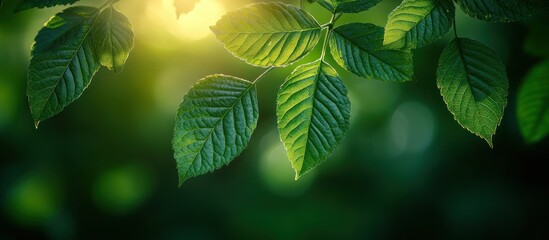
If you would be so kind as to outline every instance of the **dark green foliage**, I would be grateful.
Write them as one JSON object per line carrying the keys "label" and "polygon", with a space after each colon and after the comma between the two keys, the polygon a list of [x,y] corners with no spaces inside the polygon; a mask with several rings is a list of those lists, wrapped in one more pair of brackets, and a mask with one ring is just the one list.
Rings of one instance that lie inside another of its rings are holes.
{"label": "dark green foliage", "polygon": [[27,92],[30,108],[36,127],[38,127],[39,122],[49,118],[59,113],[68,105],[80,97],[101,65],[105,66],[118,72],[122,69],[129,52],[133,46],[133,31],[131,25],[126,17],[111,6],[103,10],[98,8],[77,6],[69,8],[51,18],[37,35],[32,50],[28,76],[28,85]]}
{"label": "dark green foliage", "polygon": [[21,11],[33,8],[43,8],[52,7],[60,5],[67,5],[72,4],[80,0],[24,0],[16,7],[16,11]]}

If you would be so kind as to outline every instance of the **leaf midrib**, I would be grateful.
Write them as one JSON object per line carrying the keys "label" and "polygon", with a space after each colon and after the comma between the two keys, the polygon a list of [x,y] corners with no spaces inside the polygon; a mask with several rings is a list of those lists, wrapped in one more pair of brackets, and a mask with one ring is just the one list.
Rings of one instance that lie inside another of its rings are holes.
{"label": "leaf midrib", "polygon": [[[346,36],[336,31],[334,31],[334,32],[351,45],[355,46],[360,50],[371,56],[376,59],[380,62],[389,66],[393,69],[404,76],[408,77],[408,74],[402,71],[402,70],[395,67],[391,64],[386,62],[386,61],[381,59],[381,58],[374,54],[372,53],[376,51],[381,51],[386,50],[384,49],[376,50],[366,49],[362,46],[356,43]],[[387,49],[388,50],[400,51],[404,52],[403,50],[391,49]]]}
{"label": "leaf midrib", "polygon": [[320,26],[319,27],[311,28],[300,29],[288,31],[276,31],[272,32],[264,31],[248,32],[236,31],[216,31],[220,34],[272,34],[291,33],[298,33],[303,32],[316,31],[321,29]]}
{"label": "leaf midrib", "polygon": [[[208,134],[206,138],[204,138],[203,142],[199,150],[197,151],[195,156],[191,162],[190,166],[189,167],[186,171],[184,175],[184,179],[186,177],[192,166],[196,160],[199,154],[203,149],[206,144],[206,141],[211,138],[212,135],[216,127],[236,105],[237,103],[241,101],[244,96],[255,86],[255,83],[247,82],[247,81],[245,82],[250,83],[250,85],[236,100],[215,123]],[[244,81],[242,80],[237,80],[240,81]]]}
{"label": "leaf midrib", "polygon": [[[96,23],[97,19],[97,14],[99,13],[99,9],[92,15],[91,19],[86,20],[86,23],[92,19],[93,19],[93,21],[86,33],[82,38],[78,46],[75,50],[74,53],[70,59],[65,67],[65,69],[61,75],[59,77],[56,82],[55,86],[40,109],[39,118],[42,118],[42,115],[44,108],[51,98],[51,97],[55,91],[56,88],[58,87],[59,83],[67,71],[70,65],[71,64],[86,40],[89,34],[92,30]],[[35,119],[38,123],[41,119]]]}
{"label": "leaf midrib", "polygon": [[308,120],[309,120],[307,124],[306,141],[307,139],[305,146],[303,147],[304,151],[303,156],[303,161],[298,175],[302,175],[303,165],[305,162],[307,155],[307,149],[310,141],[309,138],[309,134],[311,130],[312,119],[316,110],[315,111],[316,101],[316,94],[318,90],[317,85],[318,85],[320,72],[322,71],[322,67],[323,63],[321,59],[320,61],[316,71],[315,76],[313,87],[314,90],[312,96],[312,108],[310,116],[308,116]]}

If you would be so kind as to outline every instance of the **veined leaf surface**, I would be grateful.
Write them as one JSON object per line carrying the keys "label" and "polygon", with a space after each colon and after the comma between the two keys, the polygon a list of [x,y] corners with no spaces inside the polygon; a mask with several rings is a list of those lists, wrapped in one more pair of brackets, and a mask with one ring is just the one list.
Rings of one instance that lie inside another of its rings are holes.
{"label": "veined leaf surface", "polygon": [[134,44],[134,35],[131,23],[127,17],[113,7],[108,7],[99,14],[96,26],[94,27],[93,36],[94,45],[96,54],[101,64],[111,70],[118,72],[122,70],[125,63]]}
{"label": "veined leaf surface", "polygon": [[408,50],[388,49],[383,46],[383,41],[384,29],[375,25],[366,23],[352,23],[335,28],[330,35],[329,41],[331,53],[338,64],[344,68],[357,75],[372,80],[378,80],[402,82],[413,80],[413,72],[412,53]]}
{"label": "veined leaf surface", "polygon": [[94,55],[90,37],[92,29],[96,22],[98,9],[90,7],[72,7],[54,16],[37,35],[33,48],[31,62],[29,67],[27,92],[31,112],[37,127],[39,122],[61,112],[63,108],[78,98],[86,88],[100,65]]}
{"label": "veined leaf surface", "polygon": [[413,49],[423,47],[438,39],[448,32],[452,26],[455,13],[454,3],[450,0],[404,0],[398,7],[389,14],[388,21],[385,28],[384,45],[389,45],[395,48],[409,48]]}
{"label": "veined leaf surface", "polygon": [[454,0],[461,8],[466,13],[472,17],[485,21],[498,22],[515,22],[527,19],[529,17],[539,9],[543,7],[547,7],[547,3],[546,0]]}
{"label": "veined leaf surface", "polygon": [[245,149],[257,124],[258,116],[258,106],[256,88],[254,84],[245,80],[230,76],[220,75],[213,75],[202,79],[189,90],[178,110],[172,144],[179,174],[180,184],[189,178],[201,175],[218,169],[225,165],[227,165]]}
{"label": "veined leaf surface", "polygon": [[296,179],[302,175],[308,172],[328,158],[340,143],[349,127],[350,109],[350,103],[347,97],[347,91],[336,71],[328,64],[319,60],[315,62],[297,67],[294,71],[286,80],[279,91],[277,99],[277,107],[278,127],[281,139],[287,151],[288,157],[296,173]]}
{"label": "veined leaf surface", "polygon": [[440,58],[437,74],[437,84],[446,103],[449,110],[461,126],[484,139],[492,146],[492,138],[502,118],[507,101],[508,89],[508,81],[506,73],[505,66],[499,59],[494,51],[481,43],[470,39],[462,38],[456,38],[446,46]]}
{"label": "veined leaf surface", "polygon": [[254,66],[267,67],[273,66],[280,67],[288,65],[302,58],[314,48],[320,39],[321,28],[317,21],[309,14],[300,8],[282,3],[256,3],[229,13],[224,16],[211,28],[217,37],[224,45],[227,50],[237,57]]}

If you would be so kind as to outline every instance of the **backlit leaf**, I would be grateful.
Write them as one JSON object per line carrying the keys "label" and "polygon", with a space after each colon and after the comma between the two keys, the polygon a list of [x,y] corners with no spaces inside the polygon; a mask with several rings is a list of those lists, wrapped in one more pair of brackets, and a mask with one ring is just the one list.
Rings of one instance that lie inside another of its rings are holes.
{"label": "backlit leaf", "polygon": [[199,0],[174,0],[174,6],[176,10],[176,16],[178,16],[178,17],[182,14],[186,14],[193,10],[196,4]]}
{"label": "backlit leaf", "polygon": [[277,107],[278,127],[281,139],[287,151],[288,157],[296,173],[296,179],[308,172],[328,158],[340,143],[349,127],[350,105],[347,95],[347,91],[336,71],[328,64],[319,60],[315,62],[300,66],[288,77],[279,91],[277,99]]}
{"label": "backlit leaf", "polygon": [[395,48],[420,48],[425,46],[440,38],[451,29],[455,13],[454,3],[450,0],[404,0],[396,9],[389,14],[388,21],[385,28],[384,45],[389,45]]}
{"label": "backlit leaf", "polygon": [[93,31],[93,38],[96,55],[102,65],[116,72],[120,72],[124,65],[134,44],[134,35],[131,24],[126,16],[112,7],[108,7],[101,12],[98,18],[97,23]]}
{"label": "backlit leaf", "polygon": [[211,27],[212,30],[228,51],[252,65],[264,67],[274,66],[279,67],[288,65],[300,59],[316,46],[320,38],[321,28],[317,21],[309,14],[303,10],[294,6],[281,3],[256,3],[229,13],[224,16],[218,21],[216,25]]}

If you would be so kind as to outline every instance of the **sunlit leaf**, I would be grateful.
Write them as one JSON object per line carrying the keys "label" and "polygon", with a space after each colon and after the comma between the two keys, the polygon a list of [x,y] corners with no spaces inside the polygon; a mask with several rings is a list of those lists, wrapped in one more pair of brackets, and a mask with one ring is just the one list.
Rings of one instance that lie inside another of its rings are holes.
{"label": "sunlit leaf", "polygon": [[317,21],[309,14],[303,10],[294,6],[281,3],[257,3],[231,12],[222,17],[215,26],[211,27],[212,31],[216,34],[217,38],[224,44],[226,49],[236,56],[252,65],[264,67],[273,66],[279,67],[288,65],[304,57],[318,42],[320,38],[321,28]]}
{"label": "sunlit leaf", "polygon": [[288,77],[279,91],[277,99],[277,107],[278,127],[281,139],[287,151],[288,157],[296,173],[296,179],[326,160],[339,145],[349,127],[350,105],[347,95],[347,91],[336,71],[328,64],[319,60],[315,62],[300,66]]}
{"label": "sunlit leaf", "polygon": [[39,122],[55,115],[63,110],[63,108],[78,98],[86,88],[100,65],[94,55],[90,35],[91,30],[96,22],[98,9],[90,7],[72,7],[54,16],[36,36],[33,48],[31,62],[29,67],[27,95],[28,95],[31,112],[37,127]]}
{"label": "sunlit leaf", "polygon": [[385,28],[384,45],[389,45],[395,48],[419,48],[427,45],[438,39],[448,32],[452,26],[452,22],[454,18],[455,12],[454,3],[450,0],[404,0],[396,9],[389,14],[387,24]]}
{"label": "sunlit leaf", "polygon": [[546,0],[454,0],[461,8],[466,13],[472,17],[485,21],[498,22],[515,22],[524,20],[542,7],[546,7],[547,3]]}
{"label": "sunlit leaf", "polygon": [[546,61],[534,67],[526,76],[519,90],[517,100],[517,116],[521,132],[526,141],[530,143],[534,143],[540,141],[549,134],[549,60]]}
{"label": "sunlit leaf", "polygon": [[508,89],[508,80],[506,74],[505,66],[501,62],[494,51],[481,43],[470,39],[462,38],[456,38],[446,46],[440,58],[439,65],[437,72],[437,84],[446,103],[449,110],[461,126],[484,139],[492,146],[492,138],[502,118],[507,101]]}
{"label": "sunlit leaf", "polygon": [[178,17],[182,14],[186,14],[193,10],[196,4],[199,0],[174,0],[174,6],[176,10],[176,16],[178,16]]}
{"label": "sunlit leaf", "polygon": [[384,29],[375,25],[366,23],[352,23],[335,28],[330,36],[329,42],[332,55],[338,64],[344,68],[362,77],[373,80],[396,81],[400,82],[413,80],[413,72],[412,53],[408,50],[387,49],[383,47],[383,41]]}
{"label": "sunlit leaf", "polygon": [[333,13],[356,13],[360,12],[365,11],[382,1],[383,0],[316,0],[319,4]]}
{"label": "sunlit leaf", "polygon": [[108,7],[101,12],[93,31],[93,39],[96,55],[102,65],[116,72],[120,72],[124,65],[134,44],[134,35],[131,24],[126,16],[112,7]]}
{"label": "sunlit leaf", "polygon": [[67,5],[72,4],[80,0],[24,0],[16,7],[15,11],[21,11],[33,8],[43,8],[56,6],[61,5]]}
{"label": "sunlit leaf", "polygon": [[175,129],[172,144],[179,174],[180,184],[189,178],[201,175],[218,169],[225,165],[227,165],[245,149],[257,124],[258,116],[258,105],[255,85],[250,82],[232,76],[215,75],[199,80],[186,95],[178,111],[175,125]]}

